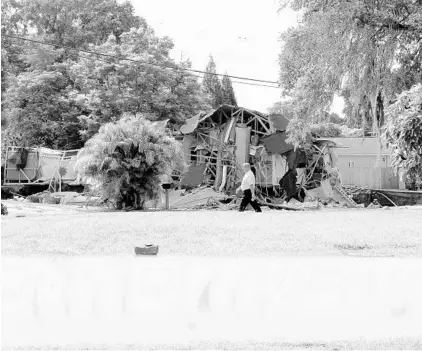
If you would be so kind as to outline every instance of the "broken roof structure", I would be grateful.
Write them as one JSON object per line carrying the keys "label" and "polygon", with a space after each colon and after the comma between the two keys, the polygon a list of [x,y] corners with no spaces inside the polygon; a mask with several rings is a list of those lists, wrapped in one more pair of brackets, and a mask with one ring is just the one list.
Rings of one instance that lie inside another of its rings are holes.
{"label": "broken roof structure", "polygon": [[235,118],[237,122],[247,125],[255,126],[255,132],[262,134],[270,133],[270,124],[268,118],[268,116],[259,112],[251,110],[241,107],[237,107],[229,105],[221,105],[221,106],[206,113],[202,112],[187,120],[180,130],[184,134],[189,134],[198,129],[213,127],[225,124],[226,122]]}
{"label": "broken roof structure", "polygon": [[286,130],[290,120],[280,115],[269,115],[241,107],[222,105],[217,108],[207,112],[202,112],[187,120],[180,130],[183,135],[183,147],[185,159],[190,166],[188,171],[181,179],[181,184],[190,187],[202,184],[212,185],[216,190],[230,192],[236,188],[243,177],[242,164],[246,162],[250,163],[255,171],[257,186],[266,190],[270,189],[275,196],[280,195],[283,189],[290,188],[296,191],[296,185],[303,186],[320,187],[321,183],[331,178],[335,164],[335,156],[331,149],[337,145],[329,140],[315,140],[315,143],[305,150],[297,150],[287,141]]}

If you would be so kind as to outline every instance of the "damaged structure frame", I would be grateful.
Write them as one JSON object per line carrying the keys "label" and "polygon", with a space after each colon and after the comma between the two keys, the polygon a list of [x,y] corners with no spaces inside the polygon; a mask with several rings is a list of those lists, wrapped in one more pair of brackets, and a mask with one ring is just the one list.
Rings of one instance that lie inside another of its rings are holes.
{"label": "damaged structure frame", "polygon": [[217,108],[206,113],[201,113],[187,120],[180,130],[183,136],[183,147],[185,160],[189,165],[189,171],[182,176],[181,185],[187,187],[193,187],[203,184],[213,186],[215,190],[229,194],[234,192],[243,177],[242,165],[246,162],[251,164],[256,176],[256,184],[261,194],[261,198],[267,202],[274,198],[289,198],[298,194],[298,190],[302,189],[306,192],[316,188],[320,190],[312,192],[318,197],[333,197],[333,188],[337,190],[343,198],[339,173],[336,167],[336,156],[333,149],[339,146],[329,140],[321,139],[315,140],[303,149],[295,150],[293,146],[286,142],[286,131],[289,121],[280,115],[268,115],[241,107],[222,105]]}

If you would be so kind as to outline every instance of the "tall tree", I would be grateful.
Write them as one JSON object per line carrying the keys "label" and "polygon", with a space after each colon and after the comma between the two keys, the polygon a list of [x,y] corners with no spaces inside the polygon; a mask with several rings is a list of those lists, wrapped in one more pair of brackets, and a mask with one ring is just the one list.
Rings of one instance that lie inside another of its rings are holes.
{"label": "tall tree", "polygon": [[[11,50],[17,57],[23,68],[8,71],[7,88],[4,94],[3,115],[7,116],[9,126],[7,131],[8,141],[18,144],[36,145],[57,148],[78,148],[104,124],[114,120],[126,112],[143,114],[151,119],[170,119],[173,124],[181,123],[206,105],[198,80],[184,69],[190,68],[189,60],[178,65],[169,57],[173,44],[168,37],[158,37],[142,18],[135,16],[130,2],[120,3],[115,0],[78,0],[53,2],[41,0],[25,0],[25,6],[20,7],[11,0],[7,0],[13,9],[9,12],[15,15],[16,27],[30,28],[31,38],[59,46],[54,47],[12,39],[9,41],[21,51]],[[140,63],[78,51],[73,49],[83,49],[109,55],[129,58]],[[4,60],[14,61],[8,52]]]}
{"label": "tall tree", "polygon": [[114,59],[108,59],[104,61],[93,60],[93,55],[71,64],[69,68],[69,74],[74,84],[72,93],[78,101],[78,105],[83,112],[79,117],[81,121],[84,137],[89,138],[98,131],[99,126],[110,121],[125,112],[140,113],[153,120],[170,119],[172,123],[178,124],[182,123],[199,109],[203,108],[203,101],[200,86],[195,77],[180,68],[189,68],[191,64],[187,61],[178,66],[169,56],[173,45],[169,38],[157,38],[152,30],[134,29],[122,35],[120,44],[112,37],[102,45],[93,47],[93,51],[100,52],[111,55],[129,57],[134,60],[146,63],[135,64]]}
{"label": "tall tree", "polygon": [[[381,128],[385,121],[384,112],[385,108],[403,88],[409,89],[411,85],[421,81],[422,52],[419,47],[422,36],[422,7],[419,0],[387,0],[383,1],[363,0],[352,1],[342,0],[330,2],[323,0],[283,0],[282,6],[289,4],[296,10],[300,10],[303,15],[301,22],[297,28],[290,29],[282,36],[283,44],[280,56],[280,77],[285,94],[294,98],[296,118],[314,122],[325,118],[335,93],[345,97],[347,118],[351,126],[358,120],[358,124],[379,134]],[[296,132],[302,132],[298,127],[308,125],[298,121],[290,125],[290,130],[293,137]]]}
{"label": "tall tree", "polygon": [[222,88],[221,83],[217,75],[216,65],[212,56],[210,55],[208,64],[207,64],[203,81],[203,84],[205,92],[210,98],[212,107],[215,108],[219,106],[223,103],[223,92]]}
{"label": "tall tree", "polygon": [[228,105],[237,106],[237,102],[231,79],[228,77],[227,73],[223,76],[222,81],[222,87],[223,103]]}

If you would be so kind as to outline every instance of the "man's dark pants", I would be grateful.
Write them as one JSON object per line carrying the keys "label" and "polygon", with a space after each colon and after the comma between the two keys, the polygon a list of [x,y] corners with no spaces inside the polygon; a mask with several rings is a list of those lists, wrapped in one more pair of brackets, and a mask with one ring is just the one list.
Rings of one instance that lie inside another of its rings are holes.
{"label": "man's dark pants", "polygon": [[240,205],[239,212],[244,212],[248,204],[252,204],[251,205],[256,212],[262,212],[260,206],[256,200],[252,200],[252,193],[250,189],[248,189],[243,192],[243,197]]}

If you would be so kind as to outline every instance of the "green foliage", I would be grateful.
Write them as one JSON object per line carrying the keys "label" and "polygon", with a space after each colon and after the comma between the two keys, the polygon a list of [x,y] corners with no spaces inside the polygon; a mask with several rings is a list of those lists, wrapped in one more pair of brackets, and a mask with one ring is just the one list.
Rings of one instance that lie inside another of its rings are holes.
{"label": "green foliage", "polygon": [[276,102],[270,109],[269,107],[269,113],[272,114],[278,114],[282,115],[289,120],[293,119],[294,115],[294,105],[292,99]]}
{"label": "green foliage", "polygon": [[[358,126],[378,132],[385,121],[384,108],[396,94],[416,83],[421,81],[422,53],[420,49],[420,40],[422,36],[422,6],[415,0],[388,0],[381,2],[366,0],[355,1],[341,0],[333,2],[322,0],[286,0],[281,2],[282,6],[290,5],[302,13],[302,19],[298,27],[290,29],[282,35],[282,50],[280,56],[280,77],[285,95],[293,98],[294,118],[300,118],[314,124],[326,120],[327,112],[336,93],[341,95],[346,101],[347,119],[349,126]],[[292,128],[292,138],[299,141],[303,132]]]}
{"label": "green foliage", "polygon": [[342,131],[339,126],[332,123],[323,123],[321,124],[314,124],[310,126],[311,135],[316,138],[333,137],[331,138],[340,137],[342,133]]}
{"label": "green foliage", "polygon": [[101,193],[103,200],[113,204],[118,208],[132,206],[137,209],[142,209],[146,200],[156,198],[160,192],[160,175],[170,175],[174,169],[185,169],[182,145],[164,131],[157,128],[149,121],[139,115],[135,116],[126,115],[114,123],[108,123],[100,127],[99,132],[86,142],[85,146],[79,154],[76,166],[82,177],[90,177]]}
{"label": "green foliage", "polygon": [[217,75],[214,75],[217,73],[216,69],[216,65],[212,56],[210,55],[209,61],[206,67],[205,72],[206,72],[204,76],[203,83],[205,93],[209,96],[211,103],[212,107],[215,108],[223,104],[223,93],[221,83]]}
{"label": "green foliage", "polygon": [[54,2],[41,0],[27,0],[20,2],[5,0],[2,5],[2,34],[23,35],[30,33],[33,39],[59,45],[88,50],[116,56],[123,56],[146,63],[137,63],[78,52],[67,48],[56,48],[2,37],[2,84],[2,126],[8,125],[5,135],[8,143],[15,145],[42,146],[67,149],[80,148],[87,139],[98,132],[101,125],[115,120],[124,113],[142,113],[146,118],[162,120],[169,119],[172,124],[182,124],[186,119],[208,106],[196,77],[181,69],[190,68],[189,60],[178,65],[169,57],[173,44],[168,37],[158,37],[142,18],[135,15],[132,5],[128,2],[121,3],[116,0],[59,0]]}
{"label": "green foliage", "polygon": [[78,131],[79,127],[78,116],[80,112],[69,98],[69,90],[67,86],[67,80],[63,73],[56,71],[35,70],[20,74],[11,85],[6,94],[6,101],[7,113],[10,125],[7,131],[18,144],[25,146],[43,146],[53,148],[64,148],[71,149],[80,148],[82,144]]}
{"label": "green foliage", "polygon": [[386,132],[387,139],[391,145],[393,159],[392,163],[396,170],[405,173],[409,179],[414,180],[418,177],[422,177],[422,84],[417,84],[409,90],[400,94],[396,102],[387,109],[388,125]]}
{"label": "green foliage", "polygon": [[237,106],[237,102],[231,79],[228,77],[227,73],[223,76],[222,81],[222,87],[223,103],[228,105]]}
{"label": "green foliage", "polygon": [[[168,119],[175,124],[180,124],[206,106],[199,84],[194,76],[182,70],[177,70],[179,66],[172,61],[169,56],[173,43],[167,38],[157,38],[151,30],[134,29],[121,35],[120,45],[112,38],[102,45],[91,50],[113,55],[120,55],[151,64],[135,64],[122,61],[118,62],[113,60],[101,61],[93,61],[85,58],[69,65],[69,75],[74,84],[72,95],[81,111],[80,119],[84,137],[88,138],[97,132],[100,125],[112,121],[115,116],[125,112],[134,113],[142,113],[147,117],[162,120]],[[183,62],[179,68],[190,68],[190,62]],[[159,66],[173,67],[175,70],[168,69]]]}
{"label": "green foliage", "polygon": [[19,2],[14,0],[5,0],[13,10],[15,19],[20,21],[20,25],[24,26],[31,31],[35,31],[38,35],[49,38],[50,42],[73,46],[77,46],[81,45],[86,47],[90,44],[98,45],[105,42],[111,34],[118,42],[123,33],[128,31],[132,28],[147,27],[146,21],[135,15],[133,7],[128,1],[122,2],[115,0],[57,0],[53,1],[37,0],[24,0]]}
{"label": "green foliage", "polygon": [[229,104],[227,105],[237,106],[237,102],[235,94],[230,77],[226,73],[223,77],[221,81],[216,74],[217,72],[216,65],[212,56],[210,55],[209,61],[206,67],[203,82],[204,91],[208,98],[212,107],[215,108],[223,104]]}

